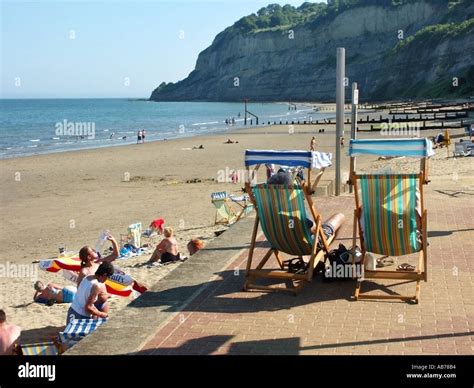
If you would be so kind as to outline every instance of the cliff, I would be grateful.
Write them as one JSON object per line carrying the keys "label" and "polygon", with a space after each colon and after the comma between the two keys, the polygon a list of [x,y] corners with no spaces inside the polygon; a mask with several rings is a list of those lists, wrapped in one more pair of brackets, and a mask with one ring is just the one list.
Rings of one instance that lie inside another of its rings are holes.
{"label": "cliff", "polygon": [[334,101],[335,95],[336,47],[346,47],[346,73],[349,83],[358,82],[363,100],[381,100],[407,98],[446,97],[468,97],[474,93],[474,3],[469,0],[417,0],[334,0],[328,4],[305,3],[299,7],[271,5],[249,16],[243,18],[216,36],[211,46],[200,53],[194,70],[183,80],[174,84],[163,83],[152,92],[150,99],[156,101],[242,101],[245,97],[255,101]]}

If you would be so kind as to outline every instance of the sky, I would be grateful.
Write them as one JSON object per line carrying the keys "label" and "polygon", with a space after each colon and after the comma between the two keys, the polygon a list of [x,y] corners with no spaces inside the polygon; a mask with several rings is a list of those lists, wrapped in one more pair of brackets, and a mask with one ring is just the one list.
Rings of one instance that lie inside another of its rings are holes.
{"label": "sky", "polygon": [[1,0],[1,60],[0,65],[1,81],[0,98],[98,98],[111,97],[148,98],[154,88],[162,82],[175,82],[185,78],[193,70],[199,53],[210,45],[216,35],[242,17],[258,11],[262,7],[271,3],[301,5],[305,0],[187,0],[165,1],[161,0],[75,1],[45,1]]}

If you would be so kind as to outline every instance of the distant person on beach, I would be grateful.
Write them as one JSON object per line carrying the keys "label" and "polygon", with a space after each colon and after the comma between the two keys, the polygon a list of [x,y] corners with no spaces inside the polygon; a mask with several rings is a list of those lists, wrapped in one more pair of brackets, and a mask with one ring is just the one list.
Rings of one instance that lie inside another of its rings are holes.
{"label": "distant person on beach", "polygon": [[110,135],[110,139],[113,139],[115,135],[115,132],[112,132]]}
{"label": "distant person on beach", "polygon": [[101,302],[102,296],[107,294],[106,288],[104,282],[115,272],[112,264],[108,262],[102,262],[94,275],[89,275],[83,279],[78,289],[75,297],[67,313],[67,324],[74,319],[104,318],[108,318],[108,307],[106,304],[101,310],[97,306],[98,302]]}
{"label": "distant person on beach", "polygon": [[137,144],[141,143],[142,139],[142,132],[140,129],[137,133]]}
{"label": "distant person on beach", "polygon": [[310,151],[315,151],[316,149],[316,138],[317,137],[313,136],[310,142]]}
{"label": "distant person on beach", "polygon": [[35,294],[33,298],[35,302],[42,303],[49,305],[56,303],[70,303],[72,302],[77,291],[77,288],[74,286],[66,286],[64,287],[53,283],[49,283],[46,287],[42,281],[37,281],[34,285],[34,289],[36,290]]}
{"label": "distant person on beach", "polygon": [[440,133],[434,137],[433,138],[432,140],[434,144],[434,148],[442,147],[444,142],[445,138],[443,134],[444,133]]}
{"label": "distant person on beach", "polygon": [[96,252],[93,248],[89,246],[85,246],[80,249],[79,253],[79,257],[81,261],[81,269],[77,281],[77,285],[79,288],[82,279],[95,273],[97,269],[101,263],[106,262],[111,263],[119,257],[119,247],[117,242],[112,235],[108,234],[106,239],[112,243],[112,253],[106,257],[102,258],[99,252]]}
{"label": "distant person on beach", "polygon": [[7,324],[6,321],[6,314],[4,310],[0,308],[0,355],[13,355],[17,345],[17,342],[19,338],[21,333],[21,329],[19,326]]}
{"label": "distant person on beach", "polygon": [[145,141],[146,130],[145,132],[145,130],[142,130],[142,143],[146,142]]}
{"label": "distant person on beach", "polygon": [[187,244],[187,248],[190,256],[191,256],[198,252],[199,250],[203,249],[205,245],[203,241],[199,239],[193,239]]}
{"label": "distant person on beach", "polygon": [[344,137],[340,137],[340,144],[341,148],[344,148]]}
{"label": "distant person on beach", "polygon": [[233,170],[229,176],[229,179],[230,177],[232,183],[234,184],[238,183],[238,174],[234,169],[234,172]]}
{"label": "distant person on beach", "polygon": [[198,147],[194,146],[193,149],[204,149],[204,146],[202,144]]}
{"label": "distant person on beach", "polygon": [[238,143],[238,141],[234,141],[229,138],[226,142],[223,143],[226,144],[231,144]]}
{"label": "distant person on beach", "polygon": [[167,226],[164,230],[164,239],[158,244],[149,261],[148,262],[149,265],[156,265],[159,261],[162,263],[175,262],[180,260],[180,254],[178,248],[177,241],[174,236],[173,228]]}

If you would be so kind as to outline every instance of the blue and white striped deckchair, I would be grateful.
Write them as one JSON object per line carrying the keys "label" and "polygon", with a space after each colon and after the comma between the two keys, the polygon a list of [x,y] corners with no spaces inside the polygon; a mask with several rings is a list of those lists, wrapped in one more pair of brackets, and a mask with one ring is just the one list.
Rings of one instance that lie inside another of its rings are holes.
{"label": "blue and white striped deckchair", "polygon": [[68,349],[73,346],[82,339],[86,336],[94,331],[108,320],[107,318],[100,318],[98,319],[76,319],[71,321],[66,327],[63,332],[59,332],[59,341],[64,348]]}
{"label": "blue and white striped deckchair", "polygon": [[[365,269],[363,277],[359,278],[354,295],[356,299],[397,299],[418,301],[420,292],[420,280],[427,281],[427,213],[423,206],[423,184],[427,183],[426,168],[426,159],[434,154],[431,141],[424,139],[371,139],[351,140],[348,153],[351,158],[351,182],[354,186],[356,208],[354,214],[354,220],[353,247],[355,247],[358,233],[362,252],[362,263],[364,263],[366,253],[370,252],[388,256],[402,256],[419,252],[418,265],[415,270],[407,270],[410,266],[399,266],[398,271],[378,270],[371,270]],[[415,174],[358,174],[354,171],[355,157],[364,154],[382,156],[401,156],[417,158],[421,159],[420,173]],[[416,281],[416,290],[415,295],[377,295],[362,293],[361,286],[363,279],[398,279]]]}
{"label": "blue and white striped deckchair", "polygon": [[[245,163],[248,173],[246,185],[246,190],[255,206],[257,214],[253,231],[246,269],[246,281],[244,285],[244,290],[254,289],[268,291],[287,291],[297,294],[306,282],[311,282],[314,269],[318,262],[322,259],[334,237],[327,239],[321,227],[321,218],[317,213],[312,201],[311,170],[313,165],[323,170],[330,165],[330,155],[323,155],[309,151],[247,150],[245,154]],[[291,186],[263,184],[250,185],[255,181],[255,172],[261,165],[274,164],[292,169],[302,167],[307,168],[307,179]],[[259,225],[271,247],[256,266],[252,268],[252,261],[256,243],[256,238]],[[288,271],[280,254],[288,254],[294,256],[298,256],[301,261],[303,256],[310,256],[306,267],[294,273]],[[269,285],[257,284],[257,280],[262,278],[278,280],[291,283],[292,287],[285,288],[275,284]],[[263,269],[272,255],[276,258],[279,268],[275,269]],[[312,231],[307,222],[307,217],[312,219],[315,227]],[[256,166],[251,175],[249,169],[252,165]],[[307,203],[310,213],[305,209]]]}

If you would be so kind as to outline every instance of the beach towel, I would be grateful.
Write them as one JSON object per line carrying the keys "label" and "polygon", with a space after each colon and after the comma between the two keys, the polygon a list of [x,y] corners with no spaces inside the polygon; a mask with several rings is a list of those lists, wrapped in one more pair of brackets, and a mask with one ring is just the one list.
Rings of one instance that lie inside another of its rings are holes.
{"label": "beach towel", "polygon": [[102,318],[98,319],[75,319],[68,323],[66,327],[63,331],[59,333],[59,341],[62,345],[64,347],[68,349],[73,346],[82,339],[86,336],[94,331],[108,320],[108,318]]}
{"label": "beach towel", "polygon": [[[113,295],[128,297],[134,290],[142,294],[147,289],[138,284],[132,277],[121,270],[118,267],[114,266],[114,274],[106,280],[105,284],[107,289],[107,292]],[[64,277],[71,278],[71,272],[79,273],[80,269],[80,261],[79,257],[60,257],[58,258],[40,260],[39,265],[40,269],[49,272],[55,273],[61,271],[67,271]]]}

